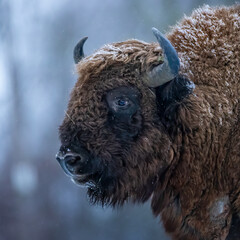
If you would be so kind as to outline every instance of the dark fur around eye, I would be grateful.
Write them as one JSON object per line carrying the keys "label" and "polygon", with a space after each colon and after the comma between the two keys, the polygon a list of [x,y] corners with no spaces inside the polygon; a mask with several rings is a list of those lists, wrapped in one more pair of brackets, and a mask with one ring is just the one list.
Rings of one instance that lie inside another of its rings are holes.
{"label": "dark fur around eye", "polygon": [[127,138],[136,136],[139,132],[141,128],[142,124],[142,120],[140,102],[140,93],[136,88],[132,87],[127,87],[123,86],[110,90],[105,97],[106,103],[109,109],[109,121],[110,125],[116,134],[121,138],[127,139]]}
{"label": "dark fur around eye", "polygon": [[132,87],[128,87],[122,86],[123,87],[116,88],[109,91],[106,96],[106,101],[109,108],[109,111],[115,116],[122,116],[120,117],[126,116],[130,116],[134,114],[140,107],[139,102],[139,97],[140,95],[137,89]]}

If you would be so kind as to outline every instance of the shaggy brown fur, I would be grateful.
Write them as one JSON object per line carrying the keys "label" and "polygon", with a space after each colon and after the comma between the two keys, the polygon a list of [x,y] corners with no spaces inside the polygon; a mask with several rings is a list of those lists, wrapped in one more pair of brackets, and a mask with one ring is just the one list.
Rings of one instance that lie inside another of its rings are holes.
{"label": "shaggy brown fur", "polygon": [[[172,235],[173,239],[195,240],[200,239],[240,239],[240,106],[239,101],[240,87],[240,5],[231,7],[211,8],[207,6],[194,11],[191,17],[186,17],[168,34],[168,38],[177,51],[181,62],[180,75],[185,77],[194,82],[196,87],[193,93],[179,102],[174,102],[159,115],[155,93],[143,83],[144,73],[162,62],[161,57],[161,50],[157,43],[147,43],[136,40],[130,40],[123,42],[106,45],[92,55],[83,59],[77,66],[79,78],[72,92],[66,116],[60,128],[60,135],[63,145],[73,147],[79,144],[83,145],[98,160],[96,173],[85,179],[74,179],[79,183],[86,183],[90,185],[88,192],[93,200],[114,205],[120,204],[129,199],[135,202],[144,202],[152,196],[152,206],[153,212],[156,216],[161,215],[166,231]],[[116,134],[108,121],[108,110],[104,97],[108,91],[121,86],[134,86],[141,92],[141,113],[142,121],[141,130],[137,138],[131,139],[122,139]]]}

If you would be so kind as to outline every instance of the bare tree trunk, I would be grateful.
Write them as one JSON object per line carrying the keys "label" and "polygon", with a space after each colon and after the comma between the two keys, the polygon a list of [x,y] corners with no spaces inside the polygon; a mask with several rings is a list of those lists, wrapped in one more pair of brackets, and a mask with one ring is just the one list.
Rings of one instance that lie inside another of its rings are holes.
{"label": "bare tree trunk", "polygon": [[12,33],[14,32],[14,28],[12,16],[12,1],[6,1],[3,7],[3,11],[5,16],[4,19],[3,26],[5,26],[5,30],[3,39],[4,45],[4,53],[6,62],[5,65],[7,68],[10,83],[11,91],[9,102],[10,102],[11,110],[9,122],[9,126],[11,129],[10,133],[11,143],[11,149],[10,155],[13,156],[17,153],[18,157],[21,152],[21,139],[20,135],[22,118],[23,111],[22,110],[22,102],[20,90],[21,89],[20,84],[20,64],[18,64],[18,58],[16,48],[17,44],[17,40],[16,36]]}

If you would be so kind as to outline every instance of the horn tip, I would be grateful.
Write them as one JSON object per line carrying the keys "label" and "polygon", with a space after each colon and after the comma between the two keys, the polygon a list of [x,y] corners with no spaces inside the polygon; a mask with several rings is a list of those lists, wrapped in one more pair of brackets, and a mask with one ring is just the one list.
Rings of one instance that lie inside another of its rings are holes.
{"label": "horn tip", "polygon": [[82,38],[83,43],[84,42],[88,39],[87,35],[86,37]]}
{"label": "horn tip", "polygon": [[88,39],[87,35],[86,37],[84,37],[77,43],[76,47],[79,46],[77,47],[82,46],[83,46],[87,39]]}
{"label": "horn tip", "polygon": [[157,39],[161,41],[162,38],[164,38],[164,36],[157,28],[153,27],[152,26],[152,31],[154,35]]}
{"label": "horn tip", "polygon": [[155,35],[156,32],[160,32],[159,31],[157,28],[153,27],[152,26],[152,31]]}

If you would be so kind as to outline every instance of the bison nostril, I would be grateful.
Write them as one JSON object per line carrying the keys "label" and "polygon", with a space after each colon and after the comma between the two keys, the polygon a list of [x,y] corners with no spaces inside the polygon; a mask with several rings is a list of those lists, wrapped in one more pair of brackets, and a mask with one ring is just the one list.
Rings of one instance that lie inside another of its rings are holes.
{"label": "bison nostril", "polygon": [[70,153],[72,154],[67,154],[64,156],[62,164],[60,163],[63,168],[68,175],[77,174],[80,169],[80,164],[81,166],[82,159],[80,155],[74,154]]}
{"label": "bison nostril", "polygon": [[65,163],[69,165],[74,165],[76,163],[76,159],[70,159],[70,160]]}
{"label": "bison nostril", "polygon": [[79,165],[81,161],[81,157],[79,156],[71,156],[69,157],[69,156],[65,158],[65,160],[64,158],[65,164],[68,170],[72,173],[73,173],[77,170],[77,166]]}
{"label": "bison nostril", "polygon": [[56,158],[66,174],[71,177],[81,176],[85,174],[89,174],[92,170],[92,161],[90,161],[90,153],[85,148],[81,147],[78,148],[78,153],[74,152],[70,149],[61,147],[58,153],[57,152]]}
{"label": "bison nostril", "polygon": [[81,160],[80,156],[70,156],[69,158],[69,156],[65,158],[66,163],[70,165],[74,165],[76,162]]}
{"label": "bison nostril", "polygon": [[61,149],[60,147],[60,151],[57,153],[56,158],[59,163],[63,169],[66,174],[71,177],[78,176],[91,172],[91,161],[89,161],[89,159],[90,155],[86,149],[82,148],[81,147],[80,153],[72,152],[71,150],[69,151],[65,151],[65,149]]}

